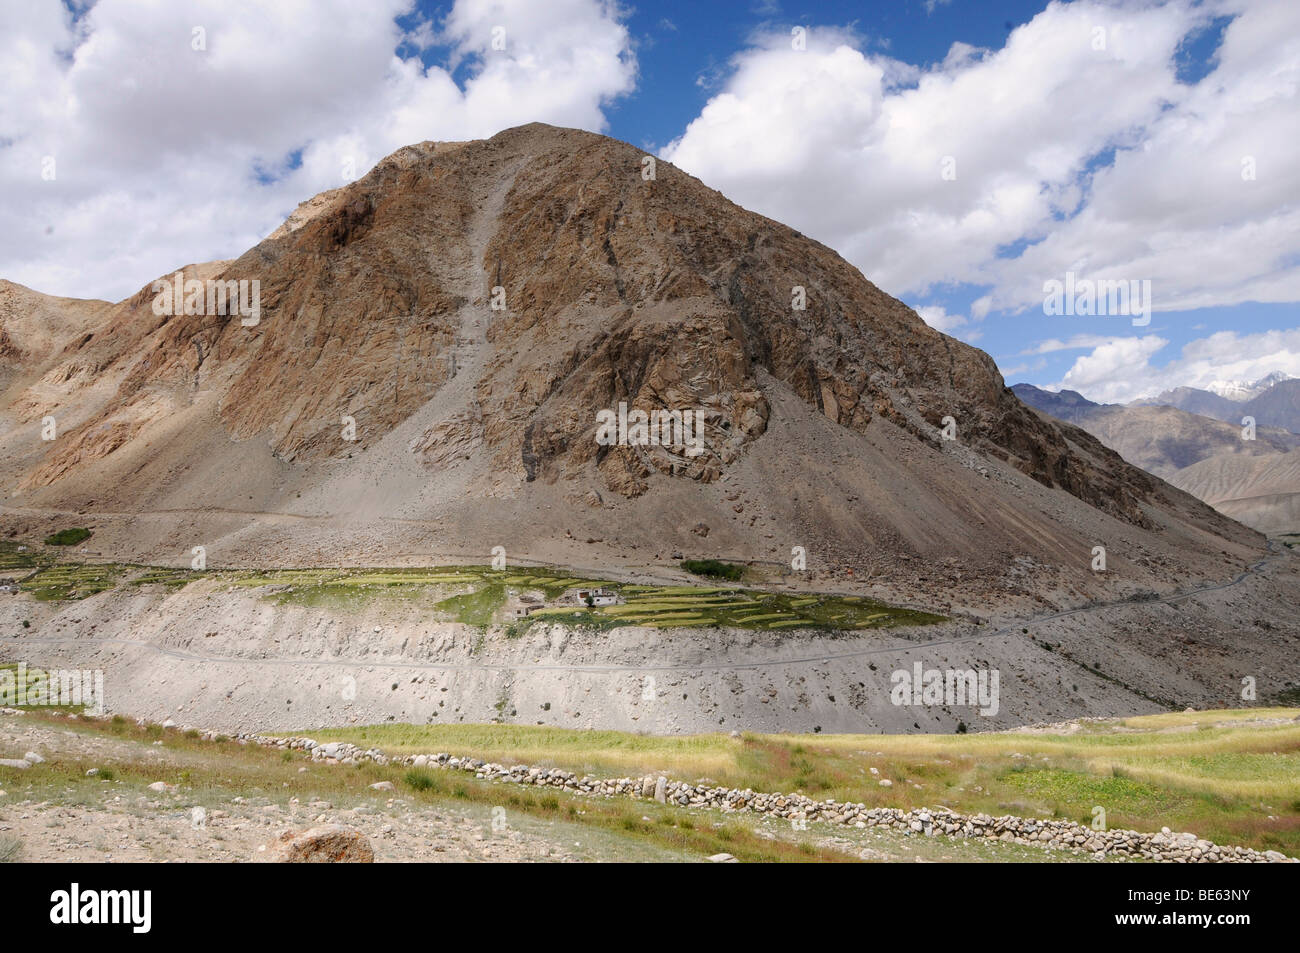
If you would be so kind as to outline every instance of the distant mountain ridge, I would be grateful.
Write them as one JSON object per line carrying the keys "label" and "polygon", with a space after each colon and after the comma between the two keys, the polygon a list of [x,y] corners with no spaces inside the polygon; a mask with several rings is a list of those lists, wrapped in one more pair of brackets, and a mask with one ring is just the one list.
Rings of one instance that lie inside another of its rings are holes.
{"label": "distant mountain ridge", "polygon": [[1294,433],[1300,433],[1300,380],[1280,372],[1275,372],[1251,384],[1239,382],[1213,382],[1205,388],[1179,387],[1162,393],[1156,397],[1134,401],[1130,406],[1166,406],[1240,425],[1243,417],[1254,417],[1257,426],[1281,427]]}
{"label": "distant mountain ridge", "polygon": [[[1295,463],[1300,445],[1300,381],[1277,371],[1248,386],[1237,382],[1216,382],[1219,390],[1238,395],[1253,394],[1236,399],[1206,389],[1180,387],[1153,398],[1125,404],[1099,404],[1072,390],[1048,391],[1024,382],[1010,388],[1020,399],[1041,412],[1083,428],[1130,462],[1189,492],[1233,518],[1263,532],[1275,534],[1300,530],[1300,468]],[[1245,439],[1244,418],[1255,419],[1254,440]]]}
{"label": "distant mountain ridge", "polygon": [[1222,421],[1231,421],[1235,416],[1239,421],[1242,411],[1242,404],[1208,390],[1184,386],[1166,391],[1153,398],[1144,398],[1132,402],[1130,406],[1168,406],[1190,413],[1213,418]]}
{"label": "distant mountain ridge", "polygon": [[1249,382],[1233,380],[1227,381],[1214,381],[1207,385],[1205,389],[1226,399],[1238,402],[1243,402],[1257,396],[1277,383],[1291,379],[1291,375],[1277,370],[1254,382]]}

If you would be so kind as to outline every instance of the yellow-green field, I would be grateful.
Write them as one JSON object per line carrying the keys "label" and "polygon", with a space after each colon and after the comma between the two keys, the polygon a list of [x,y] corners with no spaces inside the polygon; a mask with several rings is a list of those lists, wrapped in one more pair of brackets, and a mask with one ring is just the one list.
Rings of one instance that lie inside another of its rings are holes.
{"label": "yellow-green field", "polygon": [[643,736],[624,733],[507,725],[388,725],[304,732],[319,741],[344,740],[398,754],[442,751],[500,762],[553,766],[604,777],[662,774],[687,780],[703,778],[728,786],[768,791],[800,791],[811,796],[898,807],[946,806],[958,811],[1066,818],[1088,824],[1096,807],[1105,808],[1108,827],[1153,831],[1165,826],[1220,842],[1300,854],[1300,710],[1278,708],[1171,714],[1083,723],[1072,733],[998,733],[947,735],[761,735]]}
{"label": "yellow-green field", "polygon": [[[82,599],[119,586],[164,586],[173,591],[204,577],[235,589],[261,590],[264,598],[279,603],[345,610],[362,607],[377,599],[415,600],[435,621],[453,621],[481,627],[508,622],[508,635],[517,636],[538,622],[558,622],[601,629],[632,625],[660,628],[723,626],[774,631],[804,628],[834,631],[931,624],[942,621],[944,617],[862,598],[810,594],[794,595],[737,586],[701,585],[644,586],[574,576],[558,569],[534,568],[496,571],[486,566],[451,566],[420,568],[221,570],[202,572],[167,567],[69,562],[33,543],[22,549],[12,541],[0,546],[0,568],[8,564],[21,578],[20,588],[42,601]],[[620,593],[626,603],[608,606],[550,606],[516,620],[507,620],[503,611],[512,594],[539,593],[550,603],[572,587],[605,587]]]}

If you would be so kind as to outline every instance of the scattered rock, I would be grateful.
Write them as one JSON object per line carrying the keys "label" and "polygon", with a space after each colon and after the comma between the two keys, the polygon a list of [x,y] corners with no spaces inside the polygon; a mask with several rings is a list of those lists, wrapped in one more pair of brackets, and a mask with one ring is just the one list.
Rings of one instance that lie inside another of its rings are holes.
{"label": "scattered rock", "polygon": [[[465,771],[487,780],[556,788],[596,797],[652,798],[659,803],[688,808],[747,812],[784,820],[796,819],[860,828],[885,828],[916,835],[990,839],[1057,850],[1067,850],[1094,857],[1114,855],[1151,860],[1196,863],[1239,862],[1300,862],[1274,851],[1263,852],[1240,846],[1217,845],[1190,834],[1171,833],[1167,827],[1158,834],[1116,829],[1099,832],[1070,820],[975,814],[967,815],[936,807],[907,810],[831,800],[821,801],[800,793],[771,793],[728,788],[700,778],[695,784],[652,775],[635,778],[601,778],[582,776],[562,769],[516,764],[507,766],[470,757],[458,757],[445,753],[392,757],[375,748],[366,749],[347,743],[331,744],[329,762],[413,765],[419,756],[430,769]],[[324,759],[328,754],[309,739],[269,737],[250,733],[237,736],[241,742],[310,752],[313,759]],[[326,802],[312,802],[312,810],[330,809]],[[879,778],[878,785],[891,788],[893,781]]]}
{"label": "scattered rock", "polygon": [[275,840],[260,848],[258,860],[277,863],[374,863],[374,852],[367,838],[358,830],[342,825],[322,825],[299,832],[285,831]]}

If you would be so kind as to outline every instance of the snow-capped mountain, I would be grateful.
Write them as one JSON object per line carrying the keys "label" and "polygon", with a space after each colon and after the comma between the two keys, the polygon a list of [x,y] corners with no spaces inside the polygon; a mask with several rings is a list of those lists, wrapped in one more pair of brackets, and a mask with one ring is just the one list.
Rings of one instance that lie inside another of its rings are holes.
{"label": "snow-capped mountain", "polygon": [[1291,375],[1278,371],[1270,374],[1254,382],[1238,381],[1214,381],[1206,385],[1204,389],[1232,401],[1239,402],[1244,402],[1255,397],[1275,384],[1290,379]]}

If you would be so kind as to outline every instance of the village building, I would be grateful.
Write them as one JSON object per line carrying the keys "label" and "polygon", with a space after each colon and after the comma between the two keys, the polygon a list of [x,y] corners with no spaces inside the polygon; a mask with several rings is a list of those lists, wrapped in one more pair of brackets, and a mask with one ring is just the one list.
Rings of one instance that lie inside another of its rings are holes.
{"label": "village building", "polygon": [[581,587],[566,590],[559,600],[560,604],[597,607],[617,604],[623,601],[616,591],[600,587]]}
{"label": "village building", "polygon": [[524,618],[535,611],[545,607],[544,595],[538,591],[531,591],[521,592],[509,588],[501,614],[507,620],[514,620]]}

